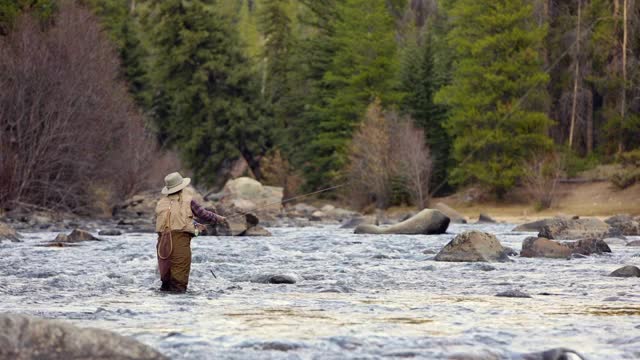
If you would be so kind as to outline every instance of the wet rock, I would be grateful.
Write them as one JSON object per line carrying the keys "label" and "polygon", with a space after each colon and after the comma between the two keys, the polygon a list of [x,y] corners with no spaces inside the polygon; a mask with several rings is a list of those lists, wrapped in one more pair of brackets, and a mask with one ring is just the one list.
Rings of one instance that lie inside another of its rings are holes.
{"label": "wet rock", "polygon": [[572,240],[586,238],[599,239],[603,239],[609,235],[611,228],[608,224],[601,220],[594,218],[570,219],[561,219],[559,218],[544,225],[538,236],[549,239],[564,240]]}
{"label": "wet rock", "polygon": [[350,218],[346,220],[341,224],[340,228],[347,229],[355,228],[356,227],[361,224],[378,225],[377,221],[375,216],[368,215],[368,216],[357,215]]}
{"label": "wet rock", "polygon": [[636,236],[640,235],[640,222],[633,218],[629,215],[625,214],[620,214],[611,217],[605,220],[606,223],[609,224],[614,231],[622,235],[632,236]]}
{"label": "wet rock", "polygon": [[573,350],[565,348],[556,348],[549,350],[535,353],[531,353],[522,355],[522,360],[585,360],[586,358],[581,355],[577,352]]}
{"label": "wet rock", "polygon": [[607,244],[603,240],[597,239],[584,239],[579,241],[571,242],[564,242],[571,250],[572,254],[590,255],[595,254],[609,253],[612,251]]}
{"label": "wet rock", "polygon": [[482,264],[475,264],[474,269],[484,271],[493,271],[497,269],[495,267],[488,264],[480,263]]}
{"label": "wet rock", "polygon": [[275,341],[266,342],[254,344],[248,344],[240,346],[242,347],[249,347],[265,351],[279,351],[284,352],[296,350],[301,348],[302,346],[299,344],[291,342]]}
{"label": "wet rock", "polygon": [[544,219],[531,222],[522,224],[516,227],[511,231],[518,232],[539,232],[543,229],[545,225],[549,224],[557,220],[559,218],[546,218],[548,219]]}
{"label": "wet rock", "polygon": [[636,247],[640,247],[640,240],[636,240],[634,241],[629,242],[625,245],[627,246]]}
{"label": "wet rock", "polygon": [[488,215],[484,213],[481,213],[479,216],[477,223],[496,223],[498,222]]}
{"label": "wet rock", "polygon": [[62,243],[74,243],[86,241],[98,241],[101,240],[95,237],[89,232],[85,230],[79,229],[75,229],[68,235],[62,234],[58,234],[56,238],[55,238],[53,242]]}
{"label": "wet rock", "polygon": [[503,254],[507,256],[517,256],[519,255],[517,251],[510,247],[503,247],[504,249]]}
{"label": "wet rock", "polygon": [[155,350],[131,338],[121,336],[105,330],[78,327],[58,321],[48,320],[17,314],[4,313],[0,315],[0,359],[31,359],[54,360],[79,359],[110,359],[143,360],[163,360],[169,359]]}
{"label": "wet rock", "polygon": [[119,230],[113,229],[109,229],[107,230],[103,230],[99,231],[98,235],[103,236],[118,236],[122,235],[122,232]]}
{"label": "wet rock", "polygon": [[500,297],[521,298],[531,298],[531,297],[528,293],[518,290],[510,290],[502,292],[501,292],[495,295],[495,296]]}
{"label": "wet rock", "polygon": [[640,269],[636,266],[632,266],[628,265],[623,267],[622,267],[612,272],[609,276],[618,277],[640,277]]}
{"label": "wet rock", "polygon": [[567,246],[545,238],[529,237],[523,241],[522,249],[520,253],[520,257],[533,257],[556,258],[568,258],[571,254],[571,249]]}
{"label": "wet rock", "polygon": [[7,240],[13,242],[19,242],[21,237],[16,231],[15,229],[6,223],[2,222],[0,222],[0,242],[4,241],[2,240]]}
{"label": "wet rock", "polygon": [[292,274],[268,274],[264,275],[258,275],[253,277],[250,281],[255,283],[270,284],[295,284],[299,279],[298,275]]}
{"label": "wet rock", "polygon": [[457,211],[449,206],[443,203],[439,202],[440,203],[435,204],[434,209],[441,211],[444,214],[448,217],[449,217],[451,223],[467,223],[467,221],[465,217]]}
{"label": "wet rock", "polygon": [[400,223],[386,227],[379,227],[374,225],[362,224],[356,227],[354,232],[357,234],[422,234],[426,235],[431,234],[441,234],[446,232],[450,221],[449,218],[439,211],[431,209],[424,209],[411,218]]}
{"label": "wet rock", "polygon": [[269,232],[266,228],[259,226],[254,226],[249,228],[240,236],[261,236],[263,237],[268,236],[272,236],[271,232]]}
{"label": "wet rock", "polygon": [[509,259],[504,254],[505,249],[500,243],[494,235],[474,230],[475,231],[468,231],[458,235],[451,241],[436,255],[435,260],[438,261],[464,262],[479,262],[506,261]]}

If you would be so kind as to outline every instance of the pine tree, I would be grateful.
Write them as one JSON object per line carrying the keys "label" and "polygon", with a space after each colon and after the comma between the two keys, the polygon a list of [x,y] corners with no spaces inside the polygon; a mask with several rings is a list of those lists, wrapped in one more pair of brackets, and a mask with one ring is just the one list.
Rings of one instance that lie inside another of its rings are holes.
{"label": "pine tree", "polygon": [[433,29],[427,29],[423,35],[410,37],[409,43],[404,50],[402,65],[400,72],[401,80],[401,88],[405,94],[402,103],[402,110],[410,115],[415,121],[416,125],[425,130],[426,143],[430,148],[433,159],[433,169],[430,181],[432,189],[437,191],[442,190],[447,179],[447,169],[449,165],[450,149],[450,139],[444,126],[446,118],[446,107],[434,102],[435,93],[442,87],[447,76],[442,74],[436,74],[435,49],[433,35]]}
{"label": "pine tree", "polygon": [[522,163],[533,154],[550,146],[551,142],[545,135],[551,121],[540,109],[545,109],[546,95],[545,88],[549,76],[543,72],[540,50],[547,29],[535,22],[530,2],[525,0],[457,0],[451,9],[452,29],[448,37],[456,52],[456,60],[452,83],[437,93],[436,100],[451,107],[446,126],[454,138],[453,155],[458,164],[451,175],[454,182],[460,185],[473,180],[489,187],[501,198],[515,184],[522,171]]}
{"label": "pine tree", "polygon": [[128,18],[124,22],[121,29],[122,43],[119,53],[122,64],[122,72],[129,85],[129,91],[135,99],[137,105],[144,109],[149,108],[150,104],[149,81],[145,65],[146,59],[148,55],[146,50],[140,41],[138,31],[132,18]]}
{"label": "pine tree", "polygon": [[369,1],[365,0],[347,0],[338,6],[340,16],[336,23],[334,40],[335,52],[329,70],[322,76],[328,92],[326,109],[316,109],[315,120],[319,121],[318,132],[309,149],[315,155],[306,169],[307,179],[313,187],[339,179],[347,160],[348,143],[352,136],[354,126],[360,122],[368,104],[378,96],[385,104],[398,103],[400,95],[396,88],[396,75],[398,67],[395,36],[395,22],[384,0]]}
{"label": "pine tree", "polygon": [[258,96],[256,84],[251,72],[251,65],[243,52],[232,24],[215,11],[215,7],[202,1],[169,0],[156,3],[149,17],[154,50],[153,59],[154,71],[152,75],[154,87],[154,118],[160,137],[166,144],[178,148],[197,179],[209,184],[221,181],[235,159],[243,157],[257,178],[261,177],[260,158],[266,151],[268,140],[259,110],[255,103]]}

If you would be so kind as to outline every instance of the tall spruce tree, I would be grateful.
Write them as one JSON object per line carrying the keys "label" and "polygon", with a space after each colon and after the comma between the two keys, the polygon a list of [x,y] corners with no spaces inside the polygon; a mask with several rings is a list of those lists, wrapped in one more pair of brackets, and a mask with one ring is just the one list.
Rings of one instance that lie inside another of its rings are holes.
{"label": "tall spruce tree", "polygon": [[354,126],[359,123],[368,104],[378,96],[385,103],[397,103],[400,98],[397,88],[397,77],[398,61],[395,36],[395,21],[384,0],[347,0],[338,5],[339,18],[336,23],[335,34],[332,40],[335,47],[335,52],[328,70],[323,77],[323,81],[327,87],[327,106],[322,109],[316,109],[316,118],[319,122],[318,131],[309,149],[314,155],[306,169],[307,180],[315,187],[339,179],[347,160],[348,144],[352,136]]}
{"label": "tall spruce tree", "polygon": [[435,93],[444,85],[446,77],[438,73],[435,64],[435,50],[432,29],[427,29],[422,36],[410,37],[409,43],[404,50],[400,73],[401,77],[401,88],[405,94],[402,103],[402,110],[410,115],[415,121],[416,125],[425,130],[426,142],[430,148],[433,159],[433,168],[431,178],[431,188],[437,191],[445,189],[442,183],[446,183],[450,152],[450,138],[444,126],[446,118],[446,107],[434,102]]}
{"label": "tall spruce tree", "polygon": [[457,0],[451,9],[452,29],[448,37],[456,52],[456,62],[451,84],[440,90],[436,96],[438,102],[450,106],[450,115],[447,121],[447,128],[454,139],[453,152],[457,165],[451,174],[452,180],[458,184],[474,181],[491,188],[498,197],[502,197],[516,182],[522,171],[522,162],[537,152],[552,145],[545,132],[552,122],[542,110],[547,99],[545,88],[549,76],[543,71],[540,51],[547,28],[538,24],[535,20],[531,3],[525,0]]}
{"label": "tall spruce tree", "polygon": [[255,103],[258,97],[257,84],[251,72],[251,66],[242,49],[233,25],[217,12],[213,2],[168,0],[155,3],[148,20],[153,43],[154,72],[152,76],[154,88],[154,118],[160,137],[166,144],[178,148],[197,179],[209,184],[219,182],[234,160],[243,157],[257,178],[261,178],[260,159],[268,147],[267,128]]}

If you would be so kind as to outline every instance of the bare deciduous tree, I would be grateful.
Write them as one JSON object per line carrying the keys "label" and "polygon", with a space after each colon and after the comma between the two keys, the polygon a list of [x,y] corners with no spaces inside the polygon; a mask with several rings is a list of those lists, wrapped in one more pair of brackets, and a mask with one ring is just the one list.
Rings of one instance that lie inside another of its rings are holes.
{"label": "bare deciduous tree", "polygon": [[550,208],[557,194],[556,189],[559,180],[562,174],[563,163],[560,156],[554,153],[543,155],[532,158],[524,167],[525,169],[522,179],[525,188],[530,197],[535,203],[540,210]]}
{"label": "bare deciduous tree", "polygon": [[432,160],[430,152],[425,143],[425,135],[423,130],[416,127],[412,120],[408,119],[400,119],[395,124],[393,134],[393,146],[392,150],[394,167],[394,173],[402,177],[404,186],[411,196],[414,204],[420,209],[424,209],[428,206],[429,198],[429,187],[432,165]]}
{"label": "bare deciduous tree", "polygon": [[91,12],[71,2],[62,2],[53,26],[45,30],[27,14],[18,19],[15,29],[7,36],[0,38],[0,170],[0,200],[4,206],[26,203],[50,208],[77,211],[91,208],[91,193],[100,187],[125,196],[140,189],[141,185],[147,180],[144,175],[156,143],[146,134],[142,117],[138,115],[124,84],[118,80],[119,64],[116,54]]}

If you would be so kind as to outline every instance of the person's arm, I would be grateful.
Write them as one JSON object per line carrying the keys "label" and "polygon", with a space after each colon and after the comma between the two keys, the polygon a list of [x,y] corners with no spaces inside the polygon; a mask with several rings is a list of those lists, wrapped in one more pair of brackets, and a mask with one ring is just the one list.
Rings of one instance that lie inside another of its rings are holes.
{"label": "person's arm", "polygon": [[225,222],[226,220],[225,218],[219,215],[214,212],[207,210],[204,208],[193,199],[191,202],[191,209],[194,216],[196,218],[202,222],[207,223],[214,225],[218,223]]}

